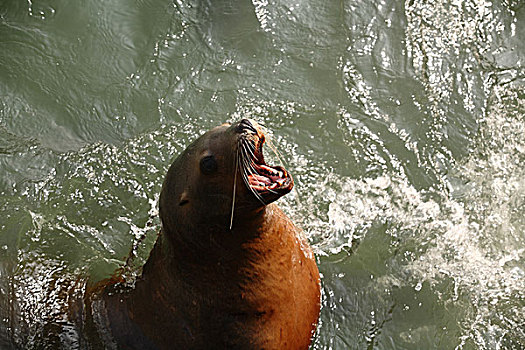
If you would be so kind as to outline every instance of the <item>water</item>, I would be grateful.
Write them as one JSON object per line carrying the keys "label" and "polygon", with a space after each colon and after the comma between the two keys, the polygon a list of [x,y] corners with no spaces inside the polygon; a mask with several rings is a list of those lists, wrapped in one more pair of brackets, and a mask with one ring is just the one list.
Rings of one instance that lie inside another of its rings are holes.
{"label": "water", "polygon": [[[37,338],[22,339],[23,330],[42,333],[42,322],[55,316],[65,305],[60,290],[87,277],[104,278],[121,265],[133,245],[137,246],[137,265],[147,257],[159,227],[156,203],[162,180],[172,158],[201,133],[219,123],[249,116],[266,125],[296,181],[296,191],[282,200],[280,205],[307,234],[317,254],[323,282],[323,310],[314,349],[525,349],[525,70],[525,4],[520,1],[377,1],[361,2],[225,0],[209,1],[17,1],[1,0],[0,5],[0,281],[1,347],[8,333],[29,347],[43,346]],[[63,344],[71,343],[75,335],[64,334]]]}

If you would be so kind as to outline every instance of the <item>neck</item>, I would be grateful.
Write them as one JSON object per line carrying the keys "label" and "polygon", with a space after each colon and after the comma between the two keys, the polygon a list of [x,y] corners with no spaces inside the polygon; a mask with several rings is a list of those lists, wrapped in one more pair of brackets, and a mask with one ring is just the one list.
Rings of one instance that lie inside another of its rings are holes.
{"label": "neck", "polygon": [[162,252],[155,255],[160,255],[165,259],[174,260],[176,266],[182,269],[194,266],[208,266],[234,259],[238,259],[246,243],[259,238],[263,227],[268,218],[268,209],[264,207],[248,214],[234,216],[232,228],[223,220],[219,223],[214,223],[213,219],[200,225],[164,227],[159,242],[154,249],[162,248]]}
{"label": "neck", "polygon": [[[137,281],[136,290],[145,289],[144,295],[153,294],[151,288],[163,289],[163,293],[170,289],[181,291],[191,291],[189,296],[193,297],[197,293],[206,293],[211,292],[202,284],[213,286],[213,290],[220,288],[226,293],[230,292],[234,293],[232,286],[242,282],[244,267],[254,263],[254,257],[260,256],[259,252],[253,252],[263,246],[263,241],[268,238],[260,234],[265,232],[264,226],[272,219],[273,208],[268,209],[265,208],[242,220],[235,221],[232,229],[220,227],[206,231],[181,233],[174,230],[163,230],[156,243],[143,269],[142,278]],[[178,299],[186,296],[178,294]],[[143,292],[136,292],[138,296]],[[186,288],[181,288],[182,284]]]}

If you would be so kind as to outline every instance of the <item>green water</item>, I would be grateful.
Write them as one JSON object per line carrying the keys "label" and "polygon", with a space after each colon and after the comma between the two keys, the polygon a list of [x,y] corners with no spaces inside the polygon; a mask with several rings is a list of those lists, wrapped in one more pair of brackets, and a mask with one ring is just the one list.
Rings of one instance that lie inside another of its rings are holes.
{"label": "green water", "polygon": [[[124,1],[0,0],[0,339],[0,347],[7,347],[7,337],[19,341],[27,348],[38,347],[38,340],[24,335],[41,333],[41,324],[64,306],[59,290],[77,276],[107,277],[137,245],[138,263],[145,261],[159,228],[156,200],[170,160],[202,132],[224,122],[249,116],[267,126],[296,183],[296,191],[279,201],[281,206],[307,234],[317,254],[323,282],[323,307],[314,349],[525,349],[525,5],[523,1],[441,0],[374,1],[158,0]],[[74,344],[74,335],[65,336],[64,344]]]}

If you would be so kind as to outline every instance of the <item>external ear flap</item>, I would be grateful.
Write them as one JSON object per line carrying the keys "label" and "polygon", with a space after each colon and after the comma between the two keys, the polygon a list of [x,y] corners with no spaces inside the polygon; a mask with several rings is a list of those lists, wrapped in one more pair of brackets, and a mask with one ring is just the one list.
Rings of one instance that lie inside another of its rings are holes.
{"label": "external ear flap", "polygon": [[182,206],[188,203],[189,203],[189,201],[188,196],[186,192],[183,192],[181,195],[179,202],[179,206]]}

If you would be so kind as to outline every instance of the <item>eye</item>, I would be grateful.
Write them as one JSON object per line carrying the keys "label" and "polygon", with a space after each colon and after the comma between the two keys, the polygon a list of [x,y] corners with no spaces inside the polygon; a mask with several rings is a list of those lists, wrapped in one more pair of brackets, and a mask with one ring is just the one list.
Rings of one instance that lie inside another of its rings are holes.
{"label": "eye", "polygon": [[203,173],[208,175],[213,173],[217,171],[218,166],[214,156],[212,155],[211,155],[203,157],[200,161],[200,168]]}

